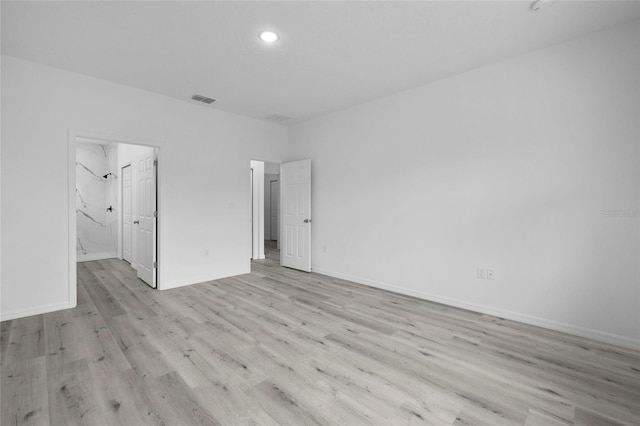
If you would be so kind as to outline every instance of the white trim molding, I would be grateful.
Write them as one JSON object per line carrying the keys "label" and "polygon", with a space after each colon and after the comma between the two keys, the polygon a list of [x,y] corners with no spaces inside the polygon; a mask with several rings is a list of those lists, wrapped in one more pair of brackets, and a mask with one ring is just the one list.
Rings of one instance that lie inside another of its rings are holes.
{"label": "white trim molding", "polygon": [[167,282],[165,286],[160,290],[167,290],[172,289],[198,284],[214,281],[226,278],[235,277],[241,275],[247,274],[251,272],[250,268],[238,274],[236,273],[227,273],[219,274],[208,276],[202,276],[190,277],[177,281]]}
{"label": "white trim molding", "polygon": [[77,255],[77,263],[82,262],[100,260],[110,259],[114,258],[118,258],[117,254],[113,253],[108,253],[104,252],[102,253],[96,253],[84,255]]}
{"label": "white trim molding", "polygon": [[467,302],[462,300],[436,295],[426,292],[413,290],[377,281],[334,272],[313,267],[312,272],[369,286],[429,301],[497,317],[564,333],[605,343],[633,349],[640,349],[640,340],[634,339],[628,337],[573,325],[552,320],[522,314],[515,312]]}
{"label": "white trim molding", "polygon": [[72,304],[67,302],[63,303],[47,305],[31,308],[13,311],[6,312],[2,312],[0,316],[0,321],[5,321],[36,315],[67,309],[76,307],[76,303]]}

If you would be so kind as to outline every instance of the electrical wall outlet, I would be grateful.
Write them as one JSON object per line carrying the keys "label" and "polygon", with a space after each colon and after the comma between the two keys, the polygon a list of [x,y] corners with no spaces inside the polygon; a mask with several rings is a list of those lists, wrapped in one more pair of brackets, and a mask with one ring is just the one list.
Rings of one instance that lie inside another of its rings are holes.
{"label": "electrical wall outlet", "polygon": [[204,254],[205,256],[209,256],[210,252],[209,248],[208,250],[207,248],[205,251],[204,249]]}
{"label": "electrical wall outlet", "polygon": [[326,245],[323,245],[322,248],[323,253],[327,253],[328,251],[328,249]]}
{"label": "electrical wall outlet", "polygon": [[486,271],[485,268],[482,268],[478,267],[477,270],[477,279],[486,279],[487,277]]}
{"label": "electrical wall outlet", "polygon": [[494,280],[495,276],[495,271],[493,268],[483,267],[477,267],[477,279],[481,279]]}

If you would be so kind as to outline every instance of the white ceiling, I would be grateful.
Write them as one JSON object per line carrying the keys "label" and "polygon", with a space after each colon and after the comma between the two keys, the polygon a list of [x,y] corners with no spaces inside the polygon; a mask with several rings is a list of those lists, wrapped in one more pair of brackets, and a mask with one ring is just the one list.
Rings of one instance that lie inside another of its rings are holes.
{"label": "white ceiling", "polygon": [[[218,99],[213,105],[203,108],[216,108],[257,118],[278,114],[292,117],[288,124],[327,113],[529,51],[564,41],[640,17],[640,1],[558,1],[535,14],[529,10],[530,1],[348,2],[22,2],[1,1],[2,53],[186,100],[196,93]],[[276,30],[282,39],[274,46],[265,46],[256,38],[259,31],[268,28]]]}

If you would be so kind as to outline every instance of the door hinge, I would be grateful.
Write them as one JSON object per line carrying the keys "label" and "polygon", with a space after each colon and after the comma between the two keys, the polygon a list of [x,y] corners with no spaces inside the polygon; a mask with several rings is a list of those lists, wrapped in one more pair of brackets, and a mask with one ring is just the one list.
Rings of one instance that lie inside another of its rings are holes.
{"label": "door hinge", "polygon": [[153,165],[156,166],[158,165],[158,160],[154,160]]}
{"label": "door hinge", "polygon": [[153,217],[157,217],[156,218],[158,217],[158,212],[156,211],[153,212]]}
{"label": "door hinge", "polygon": [[157,268],[158,263],[155,261],[153,263],[153,268]]}

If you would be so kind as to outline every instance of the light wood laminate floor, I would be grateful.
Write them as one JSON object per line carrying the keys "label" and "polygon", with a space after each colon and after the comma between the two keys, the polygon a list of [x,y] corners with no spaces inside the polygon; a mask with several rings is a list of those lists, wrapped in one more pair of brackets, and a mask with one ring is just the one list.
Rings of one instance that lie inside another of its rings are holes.
{"label": "light wood laminate floor", "polygon": [[1,424],[60,425],[224,424],[229,425],[398,425],[413,424],[458,425],[595,425],[640,424],[640,356],[638,352],[396,294],[313,273],[307,274],[277,266],[277,253],[270,246],[267,260],[254,262],[251,274],[165,291],[154,291],[139,280],[127,263],[117,260],[78,263],[78,307],[73,309],[1,323]]}

